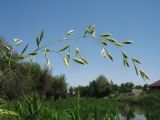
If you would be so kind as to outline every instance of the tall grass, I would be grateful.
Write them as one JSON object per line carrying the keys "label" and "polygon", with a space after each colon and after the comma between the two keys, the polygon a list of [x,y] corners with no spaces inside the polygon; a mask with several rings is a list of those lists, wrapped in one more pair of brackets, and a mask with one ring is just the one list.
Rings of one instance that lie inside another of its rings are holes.
{"label": "tall grass", "polygon": [[55,102],[56,101],[51,100],[45,101],[40,99],[38,95],[34,93],[30,96],[26,97],[24,100],[14,101],[8,101],[5,107],[10,110],[14,111],[19,115],[17,116],[1,116],[0,119],[5,120],[103,120],[109,120],[107,119],[114,120],[119,120],[118,115],[118,105],[116,102],[112,102],[104,99],[101,99],[97,100],[93,98],[89,98],[85,99],[85,98],[77,100],[77,98],[61,99]]}

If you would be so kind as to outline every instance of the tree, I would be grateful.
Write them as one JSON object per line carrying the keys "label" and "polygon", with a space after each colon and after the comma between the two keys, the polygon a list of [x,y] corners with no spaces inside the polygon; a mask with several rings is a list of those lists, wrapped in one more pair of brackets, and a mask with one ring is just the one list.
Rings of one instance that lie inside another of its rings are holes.
{"label": "tree", "polygon": [[141,85],[137,85],[136,84],[135,89],[142,89],[143,87]]}
{"label": "tree", "polygon": [[69,97],[72,97],[75,93],[74,88],[71,86],[69,89]]}
{"label": "tree", "polygon": [[134,87],[134,84],[131,82],[125,82],[127,83],[122,83],[120,87],[120,92],[124,93],[129,92],[131,92]]}
{"label": "tree", "polygon": [[[22,41],[20,40],[14,39],[15,45],[14,47],[13,47],[6,43],[4,39],[0,38],[0,63],[1,61],[0,68],[0,88],[1,94],[0,92],[1,97],[3,97],[11,99],[20,98],[33,92],[33,90],[36,90],[39,94],[42,97],[46,97],[46,94],[50,88],[53,78],[53,77],[51,74],[49,69],[45,68],[42,71],[41,66],[33,62],[22,62],[21,60],[23,59],[22,55],[25,51],[27,49],[28,45],[26,46],[25,47],[21,53],[22,54],[17,54],[13,48],[15,48],[19,45],[20,45]],[[30,57],[32,60],[31,56],[35,56],[33,52]],[[57,88],[60,89],[62,88]]]}
{"label": "tree", "polygon": [[117,84],[113,84],[112,87],[113,91],[118,91],[119,90],[119,86]]}
{"label": "tree", "polygon": [[111,95],[112,89],[112,88],[110,84],[106,78],[105,76],[101,75],[97,78],[98,79],[91,81],[93,82],[90,82],[89,86],[89,90],[90,96],[95,97],[104,97],[109,95],[110,93]]}
{"label": "tree", "polygon": [[77,95],[78,91],[79,91],[81,97],[88,97],[89,95],[89,87],[87,86],[78,86],[75,90]]}
{"label": "tree", "polygon": [[144,84],[143,89],[144,92],[147,92],[149,89],[149,85],[148,84]]}
{"label": "tree", "polygon": [[33,63],[21,62],[23,63],[18,63],[14,68],[12,71],[11,69],[9,73],[8,71],[8,74],[1,83],[1,91],[3,91],[3,96],[5,96],[10,99],[16,98],[20,98],[26,95],[30,94],[35,86],[37,86],[38,82],[42,73],[42,71],[39,65],[34,63]]}
{"label": "tree", "polygon": [[[18,65],[17,63],[17,67],[16,65],[12,71],[11,69],[9,73],[8,71],[7,77],[6,75],[4,79],[1,83],[1,87],[2,85],[1,89],[3,92],[3,94],[1,95],[5,96],[10,99],[19,98],[20,98],[28,94],[32,89],[33,84],[33,80],[31,78],[31,74],[29,72],[29,68],[27,64],[25,63],[19,63]],[[31,70],[33,70],[32,68]],[[30,65],[31,67],[31,64]]]}
{"label": "tree", "polygon": [[50,95],[50,97],[53,96],[58,95],[58,97],[61,96],[65,96],[63,92],[61,93],[59,92],[67,90],[66,89],[67,85],[65,81],[65,77],[64,75],[58,76],[53,77],[48,69],[41,69],[40,65],[35,63],[34,63],[23,62],[16,65],[13,70],[10,70],[10,71],[3,81],[1,82],[0,86],[1,94],[0,94],[3,98],[5,96],[6,98],[11,99],[15,99],[22,98],[27,95],[29,95],[34,91],[35,91],[39,94],[41,98],[49,98],[48,92],[49,93],[52,91],[53,94]]}
{"label": "tree", "polygon": [[46,94],[46,99],[47,99],[53,96],[54,98],[54,100],[56,100],[60,97],[66,97],[67,93],[67,85],[65,75],[59,75],[61,76],[56,76],[52,78],[52,82],[51,85]]}

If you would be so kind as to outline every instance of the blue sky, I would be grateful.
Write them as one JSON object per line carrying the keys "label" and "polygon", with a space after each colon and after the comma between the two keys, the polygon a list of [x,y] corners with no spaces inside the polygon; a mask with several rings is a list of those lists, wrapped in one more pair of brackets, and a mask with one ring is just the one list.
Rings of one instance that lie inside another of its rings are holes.
{"label": "blue sky", "polygon": [[[140,59],[143,63],[139,68],[143,68],[150,77],[151,80],[147,81],[142,80],[141,77],[137,77],[132,66],[128,69],[123,67],[121,57],[117,48],[112,47],[109,49],[112,53],[116,60],[113,63],[106,59],[102,59],[100,55],[100,48],[96,43],[92,41],[88,41],[75,43],[73,47],[79,46],[81,50],[83,55],[87,57],[89,61],[89,65],[85,66],[81,66],[73,63],[72,62],[69,69],[66,69],[61,58],[50,55],[52,59],[52,71],[54,75],[59,74],[65,74],[67,78],[67,82],[71,85],[86,85],[90,81],[95,79],[98,75],[103,74],[110,80],[114,82],[119,84],[123,82],[132,82],[136,84],[140,84],[151,83],[159,79],[160,79],[160,58],[159,53],[160,49],[159,44],[160,46],[160,13],[159,15],[160,7],[160,1],[158,0],[115,0],[67,0],[69,1],[61,0],[13,0],[15,1],[7,0],[0,0],[0,36],[4,37],[7,41],[12,41],[15,37],[23,40],[23,45],[29,41],[30,46],[30,50],[36,47],[35,43],[35,39],[42,29],[45,31],[45,36],[43,44],[56,40],[63,37],[67,31],[71,29],[75,29],[77,34],[82,34],[87,26],[91,24],[95,24],[97,33],[112,33],[113,37],[121,41],[128,39],[134,41],[134,45],[125,47],[122,49],[132,56]],[[43,66],[44,60],[41,55],[35,59],[39,63]],[[53,46],[53,49],[57,49],[64,46]],[[17,51],[19,51],[19,47]]]}

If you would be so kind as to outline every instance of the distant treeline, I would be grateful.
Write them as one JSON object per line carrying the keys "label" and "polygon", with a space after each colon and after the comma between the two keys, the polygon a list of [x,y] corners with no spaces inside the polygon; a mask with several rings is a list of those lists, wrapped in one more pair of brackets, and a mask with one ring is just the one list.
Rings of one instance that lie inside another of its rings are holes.
{"label": "distant treeline", "polygon": [[128,94],[132,93],[132,90],[135,89],[141,89],[143,91],[147,91],[148,89],[148,85],[146,84],[143,86],[139,85],[135,85],[131,82],[122,83],[121,85],[114,84],[113,82],[108,80],[104,75],[101,75],[99,76],[94,80],[89,83],[90,84],[85,86],[71,87],[69,88],[69,92],[70,96],[72,96],[77,95],[78,91],[81,97],[94,97],[98,98],[107,97],[112,97],[116,95],[123,94]]}

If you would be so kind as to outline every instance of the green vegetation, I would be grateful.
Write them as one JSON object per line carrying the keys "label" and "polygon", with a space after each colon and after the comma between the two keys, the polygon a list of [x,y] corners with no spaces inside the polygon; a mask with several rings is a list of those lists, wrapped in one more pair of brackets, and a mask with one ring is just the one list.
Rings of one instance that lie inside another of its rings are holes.
{"label": "green vegetation", "polygon": [[[4,101],[4,107],[12,111],[15,111],[18,115],[14,116],[4,115],[0,117],[0,119],[7,120],[41,120],[45,119],[52,120],[92,120],[90,119],[99,120],[103,119],[106,120],[119,120],[120,118],[120,113],[126,120],[130,120],[135,117],[135,113],[137,110],[143,112],[147,120],[151,120],[160,119],[159,114],[160,110],[156,108],[160,107],[159,100],[159,96],[160,94],[151,93],[147,95],[145,95],[139,98],[140,97],[133,97],[127,96],[119,98],[119,100],[113,99],[106,99],[84,98],[79,98],[75,97],[75,98],[60,99],[56,101],[55,101],[51,99],[46,101],[47,100],[40,99],[40,97],[35,93],[31,94],[33,95],[28,96],[24,99],[22,100],[18,100]],[[153,103],[157,100],[157,104]]]}
{"label": "green vegetation", "polygon": [[3,120],[11,119],[16,120],[20,119],[25,120],[41,120],[45,119],[52,120],[85,120],[96,119],[96,120],[104,118],[104,119],[108,120],[108,118],[116,119],[118,120],[118,112],[117,103],[115,102],[108,101],[101,99],[97,100],[93,98],[87,99],[80,99],[79,103],[79,107],[77,104],[77,98],[63,99],[59,99],[58,101],[54,102],[53,100],[45,101],[38,99],[36,95],[35,97],[34,94],[31,98],[31,96],[22,101],[10,101],[7,107],[7,108],[17,112],[18,114],[18,116],[12,117],[14,116],[8,117],[10,116],[2,116],[1,118],[5,119]]}

